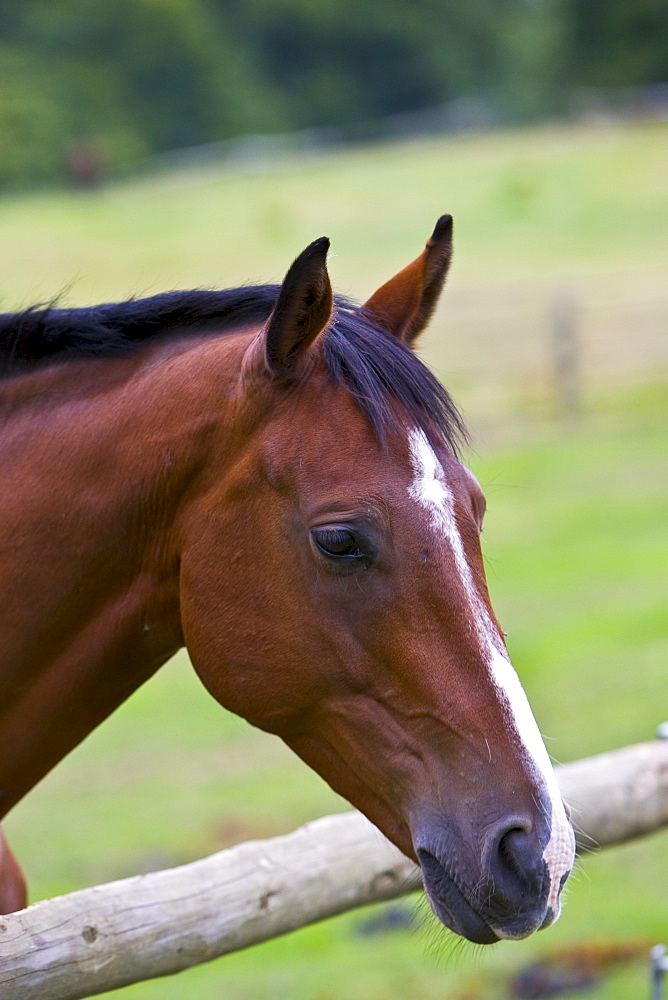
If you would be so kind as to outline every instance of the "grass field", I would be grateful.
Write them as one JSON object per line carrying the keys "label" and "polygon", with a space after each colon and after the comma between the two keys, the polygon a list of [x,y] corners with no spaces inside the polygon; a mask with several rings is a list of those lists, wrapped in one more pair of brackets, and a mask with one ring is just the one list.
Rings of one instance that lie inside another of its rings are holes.
{"label": "grass field", "polygon": [[[664,280],[668,256],[668,128],[641,126],[573,132],[556,128],[358,151],[313,164],[292,163],[259,175],[228,174],[212,167],[126,182],[91,197],[49,193],[0,204],[0,238],[7,249],[0,284],[5,309],[52,297],[68,286],[67,301],[82,303],[169,288],[279,279],[293,255],[312,238],[327,232],[333,239],[332,271],[338,287],[362,297],[416,254],[440,211],[456,214],[457,254],[450,287],[425,343],[425,355],[464,401],[476,439],[470,463],[487,491],[489,506],[484,545],[493,601],[552,755],[562,761],[651,737],[657,724],[668,716],[666,600],[668,409]],[[168,666],[49,776],[8,818],[6,830],[30,877],[34,898],[191,859],[230,843],[287,831],[309,818],[347,806],[276,741],[224,712],[204,692],[181,655]],[[406,1000],[499,1000],[509,995],[508,978],[543,954],[592,942],[606,973],[588,995],[598,1000],[648,996],[645,956],[651,944],[668,939],[667,833],[584,859],[560,922],[546,934],[481,952],[439,932],[418,902],[405,903],[413,928],[368,934],[369,913],[353,913],[175,977],[119,991],[126,1000],[265,1000]],[[543,319],[552,290],[569,287],[581,302],[586,413],[576,423],[553,420]],[[607,968],[605,956],[624,940],[637,948],[638,959]]]}

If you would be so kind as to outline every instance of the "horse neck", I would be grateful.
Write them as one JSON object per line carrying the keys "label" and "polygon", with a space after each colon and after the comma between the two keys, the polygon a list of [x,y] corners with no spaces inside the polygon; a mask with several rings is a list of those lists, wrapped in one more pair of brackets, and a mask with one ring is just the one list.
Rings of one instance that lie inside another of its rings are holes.
{"label": "horse neck", "polygon": [[[21,379],[11,384],[12,407],[5,420],[0,448],[0,467],[8,485],[0,494],[0,584],[4,596],[0,614],[3,655],[0,679],[0,817],[56,763],[183,645],[180,621],[178,524],[181,510],[198,488],[215,430],[226,420],[226,398],[231,398],[239,338],[231,338],[224,347],[204,344],[185,350],[163,348],[142,353],[142,359],[100,360],[62,369],[26,379],[26,398],[21,400]],[[212,366],[211,349],[225,354],[226,365]]]}

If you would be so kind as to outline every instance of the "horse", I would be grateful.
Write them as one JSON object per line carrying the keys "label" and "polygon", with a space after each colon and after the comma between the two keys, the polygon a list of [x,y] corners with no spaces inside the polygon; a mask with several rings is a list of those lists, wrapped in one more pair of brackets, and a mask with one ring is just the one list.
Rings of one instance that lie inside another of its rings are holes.
{"label": "horse", "polygon": [[[486,501],[482,489],[460,458],[467,430],[448,392],[413,350],[435,309],[452,257],[452,217],[441,217],[421,254],[360,306],[333,294],[327,270],[328,238],[316,239],[293,261],[281,285],[177,292],[88,308],[38,308],[0,316],[0,386],[1,440],[0,550],[2,663],[0,669],[0,819],[63,757],[184,645],[203,684],[222,706],[282,740],[420,866],[429,903],[441,923],[474,943],[523,938],[558,918],[562,888],[574,862],[574,834],[543,742],[490,604],[479,541]],[[6,912],[27,904],[20,867],[4,840],[0,846],[0,909]]]}

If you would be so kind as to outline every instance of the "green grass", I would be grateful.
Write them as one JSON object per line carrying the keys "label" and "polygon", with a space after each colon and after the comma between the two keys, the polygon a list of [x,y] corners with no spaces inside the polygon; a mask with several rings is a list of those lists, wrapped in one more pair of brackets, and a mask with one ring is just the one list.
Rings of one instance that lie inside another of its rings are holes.
{"label": "green grass", "polygon": [[615,269],[657,274],[666,255],[668,128],[662,125],[573,130],[550,128],[370,148],[256,174],[230,173],[211,167],[125,182],[92,195],[56,193],[3,202],[0,221],[6,252],[0,281],[0,295],[11,305],[70,288],[73,302],[170,287],[230,284],[251,279],[279,279],[294,254],[318,235],[329,234],[333,244],[332,270],[337,286],[362,296],[419,249],[439,213],[449,210],[457,221],[456,294],[494,282]]}
{"label": "green grass", "polygon": [[[170,287],[278,279],[299,247],[325,231],[333,237],[332,270],[338,285],[362,296],[415,255],[441,209],[457,215],[457,258],[448,293],[425,343],[425,354],[465,401],[477,443],[469,461],[489,495],[484,548],[493,601],[553,757],[563,761],[651,737],[668,712],[665,568],[668,563],[665,478],[668,449],[668,395],[662,373],[659,274],[668,262],[666,172],[668,129],[657,126],[573,132],[549,129],[359,151],[308,166],[297,162],[265,175],[228,175],[213,168],[127,182],[92,197],[53,193],[0,203],[0,236],[6,249],[0,283],[6,308],[56,294],[73,281],[68,301],[86,302]],[[226,713],[208,697],[181,654],[27,796],[6,821],[7,833],[29,875],[34,898],[185,861],[241,840],[282,833],[315,816],[347,807],[281,744]],[[596,939],[637,942],[639,951],[668,936],[667,833],[584,859],[560,922],[546,934],[480,952],[439,931],[416,900],[405,904],[416,913],[416,930],[364,937],[358,930],[367,913],[349,914],[166,980],[129,987],[117,995],[125,1000],[255,1000],[282,997],[298,1000],[505,998],[509,976],[544,953]],[[564,281],[583,298],[586,348],[585,413],[578,423],[554,421],[538,336],[545,297]],[[643,958],[612,970],[589,995],[594,1000],[624,1000],[649,994]],[[652,303],[651,321],[635,326],[625,303]]]}

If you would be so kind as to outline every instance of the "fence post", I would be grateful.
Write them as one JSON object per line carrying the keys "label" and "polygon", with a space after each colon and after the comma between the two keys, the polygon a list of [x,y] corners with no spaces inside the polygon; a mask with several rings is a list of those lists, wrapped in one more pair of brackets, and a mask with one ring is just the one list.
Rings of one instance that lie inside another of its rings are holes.
{"label": "fence post", "polygon": [[581,373],[581,347],[578,326],[578,311],[574,297],[570,292],[562,290],[553,297],[550,315],[551,362],[556,411],[559,416],[572,418],[580,416],[582,412]]}
{"label": "fence post", "polygon": [[668,971],[668,959],[665,946],[659,944],[652,948],[650,954],[651,999],[652,1000],[663,1000],[663,977]]}

